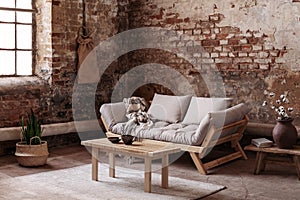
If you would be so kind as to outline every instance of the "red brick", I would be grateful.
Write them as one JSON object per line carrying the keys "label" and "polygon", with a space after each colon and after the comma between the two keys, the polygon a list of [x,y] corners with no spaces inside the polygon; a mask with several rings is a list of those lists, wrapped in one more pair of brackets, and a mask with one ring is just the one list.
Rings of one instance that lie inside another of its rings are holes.
{"label": "red brick", "polygon": [[239,45],[240,40],[235,38],[232,38],[228,39],[228,45]]}
{"label": "red brick", "polygon": [[202,46],[219,46],[219,41],[217,40],[203,40],[202,42]]}
{"label": "red brick", "polygon": [[232,63],[232,59],[230,58],[216,58],[215,61],[215,63]]}
{"label": "red brick", "polygon": [[165,21],[166,24],[174,24],[183,22],[183,19],[173,18],[166,18]]}
{"label": "red brick", "polygon": [[241,49],[243,52],[248,52],[252,51],[252,45],[243,45],[242,44]]}
{"label": "red brick", "polygon": [[260,39],[256,38],[252,37],[253,38],[248,38],[248,43],[251,44],[258,44],[259,40]]}
{"label": "red brick", "polygon": [[227,36],[230,34],[226,33],[219,33],[221,34],[217,34],[216,37],[218,39],[227,39]]}
{"label": "red brick", "polygon": [[241,32],[240,31],[239,28],[235,27],[225,26],[227,27],[220,27],[220,29],[221,33],[226,34],[233,33],[237,34]]}
{"label": "red brick", "polygon": [[239,45],[235,45],[237,46],[233,46],[233,50],[236,51],[242,51],[242,47]]}

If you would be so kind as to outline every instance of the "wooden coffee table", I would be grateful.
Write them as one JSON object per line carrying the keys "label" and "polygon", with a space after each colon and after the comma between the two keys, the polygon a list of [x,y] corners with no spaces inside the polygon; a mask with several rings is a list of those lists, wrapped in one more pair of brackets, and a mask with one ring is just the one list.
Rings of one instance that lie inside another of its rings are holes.
{"label": "wooden coffee table", "polygon": [[159,141],[151,140],[144,140],[141,142],[135,142],[131,145],[126,145],[121,142],[117,144],[112,144],[107,138],[98,139],[83,141],[80,143],[83,145],[92,148],[92,180],[98,181],[98,155],[99,151],[103,151],[108,153],[109,157],[109,177],[115,177],[115,154],[127,155],[144,159],[144,192],[151,192],[151,166],[152,160],[158,159],[162,159],[162,181],[161,183],[163,188],[168,188],[168,173],[169,155],[171,154],[180,152],[180,148],[179,148],[172,144]]}
{"label": "wooden coffee table", "polygon": [[[249,145],[244,148],[246,150],[255,151],[257,152],[256,157],[256,161],[255,165],[254,174],[259,174],[261,170],[262,171],[266,169],[265,168],[267,162],[271,163],[282,164],[290,164],[295,166],[298,176],[299,181],[300,179],[300,165],[299,161],[300,151],[300,146],[295,145],[293,149],[281,149],[275,146],[272,147],[260,148],[253,145]],[[286,157],[282,157],[283,154]],[[289,159],[290,156],[293,159]]]}

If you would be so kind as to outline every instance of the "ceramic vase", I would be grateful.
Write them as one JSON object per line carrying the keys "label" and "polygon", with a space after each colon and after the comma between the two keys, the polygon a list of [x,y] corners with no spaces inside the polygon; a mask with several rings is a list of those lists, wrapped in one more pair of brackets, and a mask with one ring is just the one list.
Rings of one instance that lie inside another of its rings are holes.
{"label": "ceramic vase", "polygon": [[292,123],[293,119],[289,119],[285,120],[277,120],[277,122],[272,132],[272,134],[274,141],[277,146],[278,147],[284,149],[292,149],[293,147],[293,145],[295,145],[297,141],[297,130],[293,124]]}

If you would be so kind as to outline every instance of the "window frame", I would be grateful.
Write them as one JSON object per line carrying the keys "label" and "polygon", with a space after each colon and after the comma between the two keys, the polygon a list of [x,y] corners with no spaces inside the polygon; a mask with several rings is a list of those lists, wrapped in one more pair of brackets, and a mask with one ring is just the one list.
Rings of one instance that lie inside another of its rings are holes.
{"label": "window frame", "polygon": [[[14,11],[15,13],[15,21],[13,22],[6,22],[0,21],[0,24],[13,24],[15,28],[15,45],[13,49],[0,48],[0,50],[13,51],[15,55],[15,59],[14,74],[0,74],[0,78],[3,77],[16,77],[33,76],[35,75],[36,57],[36,11],[35,4],[34,0],[31,0],[31,9],[27,8],[26,9],[22,8],[0,7],[0,10],[9,11]],[[31,25],[32,33],[31,35],[32,39],[31,49],[21,49],[23,48],[18,49],[17,46],[17,25]],[[18,73],[17,52],[20,51],[31,51],[32,55],[32,59],[31,74],[29,75],[19,75]],[[32,15],[32,19],[31,23],[18,22],[17,20],[16,13],[19,12],[24,12],[31,13]],[[15,0],[15,7],[16,5],[16,1],[18,0]]]}

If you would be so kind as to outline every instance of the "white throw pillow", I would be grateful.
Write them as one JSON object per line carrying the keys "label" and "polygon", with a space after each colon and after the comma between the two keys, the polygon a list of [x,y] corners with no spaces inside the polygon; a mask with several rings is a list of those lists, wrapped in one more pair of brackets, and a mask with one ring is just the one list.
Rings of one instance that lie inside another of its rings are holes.
{"label": "white throw pillow", "polygon": [[154,97],[150,106],[148,113],[151,117],[158,120],[165,121],[172,123],[176,123],[177,122],[182,121],[183,117],[184,117],[188,107],[191,97],[190,95],[184,96],[177,96],[163,95],[155,93]]}
{"label": "white throw pillow", "polygon": [[230,106],[232,99],[233,98],[214,98],[196,97],[192,97],[191,101],[186,114],[184,118],[182,123],[185,124],[200,124],[201,121],[205,116],[208,112],[224,110]]}

